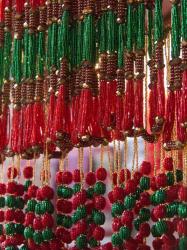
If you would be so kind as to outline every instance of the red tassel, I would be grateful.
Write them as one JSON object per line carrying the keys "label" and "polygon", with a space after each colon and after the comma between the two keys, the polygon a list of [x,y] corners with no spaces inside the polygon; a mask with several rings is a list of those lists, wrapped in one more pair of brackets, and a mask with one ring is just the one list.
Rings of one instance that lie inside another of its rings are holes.
{"label": "red tassel", "polygon": [[123,130],[122,129],[122,124],[121,122],[123,118],[123,97],[121,96],[117,96],[116,99],[116,129],[119,131]]}
{"label": "red tassel", "polygon": [[164,117],[165,113],[165,97],[164,80],[164,70],[162,69],[158,69],[157,78],[158,76],[157,87],[157,91],[158,101],[157,116],[162,117]]}
{"label": "red tassel", "polygon": [[137,128],[143,128],[143,81],[142,79],[138,79],[136,80],[135,89],[135,98],[134,115],[134,127]]}
{"label": "red tassel", "polygon": [[4,13],[5,15],[5,0],[1,0],[0,3],[0,22],[3,22],[5,17]]}
{"label": "red tassel", "polygon": [[11,138],[11,147],[12,151],[16,153],[20,153],[20,124],[21,110],[15,109],[13,111],[12,121]]}
{"label": "red tassel", "polygon": [[39,6],[40,2],[39,0],[30,0],[30,6],[34,9],[35,9]]}
{"label": "red tassel", "polygon": [[76,95],[78,96],[74,96],[72,102],[72,107],[71,111],[72,115],[71,128],[71,139],[73,143],[73,144],[77,144],[78,142],[78,134],[77,129],[78,119],[80,99],[80,95]]}
{"label": "red tassel", "polygon": [[155,123],[155,119],[157,114],[157,89],[156,85],[153,85],[152,89],[150,90],[149,97],[149,123],[151,129],[153,127]]}
{"label": "red tassel", "polygon": [[51,92],[50,96],[50,100],[48,106],[48,112],[47,125],[46,134],[47,138],[51,138],[52,139],[54,134],[53,127],[52,125],[54,121],[55,105],[56,105],[55,94],[54,92]]}
{"label": "red tassel", "polygon": [[187,122],[187,71],[186,69],[183,73],[183,85],[182,89],[181,104],[181,122],[183,123]]}
{"label": "red tassel", "polygon": [[181,122],[182,124],[182,118],[183,114],[182,116],[181,104],[181,100],[182,92],[181,90],[177,90],[176,93],[176,112],[177,128],[177,138],[180,142],[184,143],[186,140],[186,129],[182,126]]}
{"label": "red tassel", "polygon": [[2,147],[3,150],[7,147],[9,140],[8,122],[10,117],[9,107],[8,106],[4,106],[3,110],[2,119],[2,125],[1,123],[2,129],[2,134],[1,136],[3,144]]}
{"label": "red tassel", "polygon": [[18,13],[23,13],[24,9],[24,0],[17,0],[15,1],[16,11]]}
{"label": "red tassel", "polygon": [[90,126],[91,128],[91,135],[96,138],[101,138],[101,131],[99,116],[100,118],[99,109],[99,100],[98,96],[94,96],[92,99],[92,103],[93,107],[92,112],[92,122]]}
{"label": "red tassel", "polygon": [[25,117],[22,119],[25,119],[24,130],[25,128],[24,143],[24,149],[26,150],[32,146],[31,141],[31,137],[33,125],[33,108],[34,104],[32,102],[30,105],[29,103],[26,107],[25,113]]}
{"label": "red tassel", "polygon": [[105,80],[101,80],[100,82],[99,97],[99,118],[102,125],[103,125],[103,114],[105,113],[106,105],[106,95],[107,81]]}

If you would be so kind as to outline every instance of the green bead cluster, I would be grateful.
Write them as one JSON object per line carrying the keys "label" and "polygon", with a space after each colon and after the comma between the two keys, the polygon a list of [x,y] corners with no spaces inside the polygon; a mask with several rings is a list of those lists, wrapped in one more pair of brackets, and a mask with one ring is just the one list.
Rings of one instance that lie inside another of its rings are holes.
{"label": "green bead cluster", "polygon": [[150,178],[146,176],[142,176],[144,177],[141,177],[140,181],[140,185],[139,183],[141,189],[144,190],[149,190],[150,188]]}
{"label": "green bead cluster", "polygon": [[122,215],[122,214],[124,210],[124,204],[121,202],[118,201],[112,204],[112,215],[115,217]]}
{"label": "green bead cluster", "polygon": [[94,185],[94,193],[97,195],[104,195],[106,191],[106,186],[103,182],[99,181],[95,183],[97,184]]}
{"label": "green bead cluster", "polygon": [[124,201],[124,205],[126,210],[130,210],[134,208],[136,201],[135,197],[133,195],[129,195],[125,197]]}
{"label": "green bead cluster", "polygon": [[58,186],[57,189],[57,195],[61,198],[68,199],[72,198],[73,192],[74,191],[70,188],[66,186],[60,185],[62,186]]}

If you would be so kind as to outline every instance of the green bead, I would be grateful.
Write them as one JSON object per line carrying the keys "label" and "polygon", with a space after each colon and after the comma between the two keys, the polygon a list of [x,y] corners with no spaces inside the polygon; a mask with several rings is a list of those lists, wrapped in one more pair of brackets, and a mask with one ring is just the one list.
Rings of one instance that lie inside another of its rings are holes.
{"label": "green bead", "polygon": [[54,207],[51,201],[47,200],[43,201],[42,200],[42,205],[44,213],[47,213],[45,212],[52,214],[54,211]]}
{"label": "green bead", "polygon": [[52,229],[48,228],[46,228],[46,229],[42,231],[42,234],[44,241],[49,241],[53,238],[53,234]]}
{"label": "green bead", "polygon": [[155,192],[155,200],[156,204],[160,204],[165,202],[166,198],[166,191],[161,189]]}
{"label": "green bead", "polygon": [[17,248],[13,246],[8,246],[4,249],[7,250],[17,250]]}
{"label": "green bead", "polygon": [[154,205],[158,204],[156,202],[156,198],[155,193],[151,195],[150,199],[152,204]]}
{"label": "green bead", "polygon": [[33,239],[36,244],[40,244],[44,241],[43,240],[42,232],[38,231],[35,231],[33,235]]}
{"label": "green bead", "polygon": [[187,236],[184,236],[180,238],[179,241],[179,250],[186,250],[187,248]]}
{"label": "green bead", "polygon": [[112,237],[111,240],[112,244],[114,247],[117,246],[121,246],[123,243],[123,241],[120,236],[119,233],[115,233],[111,235],[113,236]]}
{"label": "green bead", "polygon": [[91,248],[97,247],[98,245],[98,243],[96,239],[92,238],[89,240],[89,244]]}
{"label": "green bead", "polygon": [[79,206],[76,211],[76,213],[79,219],[80,220],[86,217],[87,213],[86,208],[83,204],[82,206]]}
{"label": "green bead", "polygon": [[135,197],[131,195],[129,195],[125,197],[124,202],[125,209],[130,210],[133,208],[134,208],[136,201]]}
{"label": "green bead", "polygon": [[24,245],[20,247],[20,250],[28,250],[30,249],[26,246]]}
{"label": "green bead", "polygon": [[124,240],[128,240],[129,239],[131,235],[131,230],[126,226],[124,226],[120,228],[119,233],[121,239]]}
{"label": "green bead", "polygon": [[167,178],[167,184],[168,186],[172,186],[174,183],[174,176],[173,172],[169,172],[166,174]]}
{"label": "green bead", "polygon": [[62,226],[69,229],[70,227],[71,229],[72,223],[72,217],[70,216],[64,216],[62,222]]}
{"label": "green bead", "polygon": [[20,197],[16,197],[16,208],[21,209],[23,209],[25,205],[25,203],[24,199]]}
{"label": "green bead", "polygon": [[56,218],[56,222],[58,226],[62,226],[63,222],[63,218],[66,216],[62,214],[57,214]]}
{"label": "green bead", "polygon": [[116,202],[112,204],[112,213],[114,216],[114,217],[122,215],[122,214],[124,210],[124,204],[120,202]]}
{"label": "green bead", "polygon": [[98,211],[94,213],[94,215],[93,219],[96,225],[103,225],[105,222],[105,214],[102,212]]}
{"label": "green bead", "polygon": [[43,204],[40,200],[36,205],[35,208],[35,212],[37,215],[41,215],[45,213],[44,209]]}
{"label": "green bead", "polygon": [[168,204],[166,207],[166,214],[168,218],[171,218],[175,216],[176,214],[177,216],[178,210],[178,204],[176,203],[170,203],[172,204]]}
{"label": "green bead", "polygon": [[145,176],[144,176],[143,177],[142,176],[140,180],[140,184],[139,184],[141,189],[144,190],[149,190],[150,188],[150,178]]}
{"label": "green bead", "polygon": [[32,181],[30,180],[26,180],[24,186],[24,190],[27,191],[30,185],[31,186],[32,185]]}
{"label": "green bead", "polygon": [[78,236],[76,240],[76,247],[80,249],[84,249],[87,245],[87,239],[86,235],[81,234],[81,235]]}
{"label": "green bead", "polygon": [[92,199],[94,195],[94,188],[93,187],[89,187],[87,191],[87,197],[88,199]]}
{"label": "green bead", "polygon": [[75,183],[77,184],[74,184],[73,188],[73,192],[74,194],[78,193],[81,189],[81,184],[79,183]]}
{"label": "green bead", "polygon": [[156,225],[153,225],[151,229],[152,236],[156,238],[161,236],[161,234],[159,234],[157,230]]}
{"label": "green bead", "polygon": [[176,172],[176,178],[177,182],[181,182],[183,179],[183,172],[181,170],[177,169]]}
{"label": "green bead", "polygon": [[134,226],[137,231],[139,231],[139,229],[140,225],[144,222],[140,219],[142,218],[137,217],[134,221]]}
{"label": "green bead", "polygon": [[35,212],[35,209],[37,202],[35,199],[30,199],[32,200],[28,200],[27,205],[27,211],[31,212]]}
{"label": "green bead", "polygon": [[151,213],[150,215],[150,210],[147,208],[142,208],[139,213],[140,219],[143,221],[147,221],[150,219]]}
{"label": "green bead", "polygon": [[0,235],[4,234],[3,233],[3,226],[4,225],[0,224]]}
{"label": "green bead", "polygon": [[187,204],[181,203],[180,205],[179,203],[178,210],[178,215],[182,218],[187,218]]}
{"label": "green bead", "polygon": [[15,196],[11,195],[7,196],[6,195],[5,202],[6,206],[10,208],[14,208],[16,205],[16,201]]}
{"label": "green bead", "polygon": [[0,208],[3,208],[5,205],[5,198],[4,197],[0,197]]}
{"label": "green bead", "polygon": [[106,185],[102,182],[101,181],[97,182],[94,186],[94,192],[98,195],[104,195],[106,191]]}
{"label": "green bead", "polygon": [[33,235],[34,231],[32,227],[26,227],[24,230],[24,237],[27,239],[32,239],[33,237]]}
{"label": "green bead", "polygon": [[22,224],[15,224],[15,232],[19,234],[23,234],[24,232],[24,225]]}
{"label": "green bead", "polygon": [[142,189],[141,189],[138,187],[137,186],[136,192],[133,194],[136,200],[138,200],[140,198],[140,194],[143,192]]}
{"label": "green bead", "polygon": [[156,221],[155,227],[156,225],[156,229],[159,235],[162,235],[166,233],[168,229],[166,221],[162,220],[161,220],[157,222]]}
{"label": "green bead", "polygon": [[72,216],[72,223],[75,224],[80,220],[79,217],[79,216],[76,211]]}
{"label": "green bead", "polygon": [[8,235],[13,235],[15,232],[15,227],[14,223],[9,223],[5,224],[5,233]]}
{"label": "green bead", "polygon": [[66,186],[60,185],[62,186],[58,186],[57,189],[57,194],[60,198],[69,199],[72,197],[73,193],[73,192],[72,188],[70,188]]}

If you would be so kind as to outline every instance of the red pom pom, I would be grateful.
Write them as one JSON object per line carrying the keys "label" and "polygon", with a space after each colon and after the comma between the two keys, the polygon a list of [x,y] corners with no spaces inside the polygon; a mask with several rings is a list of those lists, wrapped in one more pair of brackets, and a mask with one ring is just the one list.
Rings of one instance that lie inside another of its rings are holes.
{"label": "red pom pom", "polygon": [[156,191],[157,189],[157,187],[156,178],[154,177],[151,178],[150,187],[152,191]]}
{"label": "red pom pom", "polygon": [[80,176],[80,170],[76,169],[75,169],[73,173],[73,180],[75,183],[79,183],[81,179]]}
{"label": "red pom pom", "polygon": [[168,186],[167,185],[167,178],[166,174],[162,173],[158,175],[156,179],[157,187],[159,188]]}
{"label": "red pom pom", "polygon": [[91,201],[87,203],[86,206],[86,211],[88,215],[91,215],[93,211],[94,207],[94,203],[95,202]]}
{"label": "red pom pom", "polygon": [[140,210],[142,207],[142,203],[139,201],[137,201],[135,206],[134,209],[134,213],[138,215]]}
{"label": "red pom pom", "polygon": [[164,234],[162,237],[162,239],[163,243],[167,245],[168,246],[173,246],[175,250],[176,248],[175,249],[176,243],[176,238],[171,234]]}
{"label": "red pom pom", "polygon": [[34,230],[42,230],[43,228],[42,223],[42,219],[40,217],[36,217],[33,222],[33,226]]}
{"label": "red pom pom", "polygon": [[140,194],[140,201],[143,207],[144,206],[145,208],[145,206],[149,206],[150,204],[150,196],[148,192],[144,192]]}
{"label": "red pom pom", "polygon": [[124,189],[120,187],[116,186],[115,188],[114,186],[113,193],[113,197],[116,202],[118,200],[123,201],[124,197]]}
{"label": "red pom pom", "polygon": [[96,176],[98,180],[103,181],[105,180],[107,176],[107,172],[105,168],[101,167],[97,169],[96,172]]}
{"label": "red pom pom", "polygon": [[37,243],[36,245],[35,242],[31,239],[28,240],[28,245],[29,249],[34,250],[39,250],[38,247]]}
{"label": "red pom pom", "polygon": [[13,209],[9,209],[5,211],[5,220],[9,222],[14,220],[14,215],[15,217],[14,210]]}
{"label": "red pom pom", "polygon": [[6,192],[6,185],[4,183],[0,183],[0,195],[4,195]]}
{"label": "red pom pom", "polygon": [[135,180],[136,185],[138,185],[140,180],[142,176],[142,173],[136,171],[133,176],[134,182]]}
{"label": "red pom pom", "polygon": [[187,236],[187,221],[185,220],[179,220],[177,224],[177,231],[179,235],[183,235]]}
{"label": "red pom pom", "polygon": [[48,242],[44,242],[40,245],[40,249],[43,250],[48,250],[49,248],[49,243]]}
{"label": "red pom pom", "polygon": [[166,215],[166,210],[165,205],[159,205],[155,207],[154,206],[153,212],[154,216],[157,220],[160,219],[164,218]]}
{"label": "red pom pom", "polygon": [[65,213],[67,213],[65,214],[71,213],[73,208],[72,207],[72,202],[64,199],[58,199],[56,204],[56,208],[58,212]]}
{"label": "red pom pom", "polygon": [[187,202],[187,187],[185,186],[181,186],[178,191],[178,194],[179,200],[183,202]]}
{"label": "red pom pom", "polygon": [[76,225],[76,227],[77,233],[78,235],[83,234],[86,232],[87,226],[86,221],[84,220],[79,221]]}
{"label": "red pom pom", "polygon": [[64,172],[60,171],[56,173],[56,181],[57,185],[61,185],[62,183],[62,173]]}
{"label": "red pom pom", "polygon": [[35,198],[37,194],[38,187],[36,185],[33,185],[29,186],[27,193],[27,194],[29,197],[30,198]]}
{"label": "red pom pom", "polygon": [[90,223],[88,229],[87,234],[87,238],[91,238],[93,235],[94,229],[95,231],[96,225],[94,223]]}
{"label": "red pom pom", "polygon": [[131,174],[129,170],[130,169],[121,169],[120,172],[120,177],[119,175],[120,183],[126,182],[125,181],[125,175],[128,181],[129,180],[131,176]]}
{"label": "red pom pom", "polygon": [[2,243],[6,240],[6,236],[5,235],[1,235],[0,238],[0,243]]}
{"label": "red pom pom", "polygon": [[157,238],[158,239],[154,239],[152,243],[152,245],[154,249],[155,250],[161,250],[162,249],[163,241],[161,239]]}
{"label": "red pom pom", "polygon": [[113,219],[112,226],[113,231],[115,232],[119,231],[119,230],[121,227],[122,226],[121,219],[116,217],[116,218]]}
{"label": "red pom pom", "polygon": [[172,221],[168,221],[166,222],[167,224],[168,231],[166,232],[169,234],[173,234],[175,230],[175,227]]}
{"label": "red pom pom", "polygon": [[86,178],[86,182],[89,186],[93,186],[96,182],[96,177],[94,172],[89,172],[88,174],[87,172]]}
{"label": "red pom pom", "polygon": [[132,180],[129,180],[127,181],[125,191],[127,195],[135,192],[137,187],[136,182],[135,181],[131,179]]}
{"label": "red pom pom", "polygon": [[7,185],[7,193],[11,194],[15,194],[17,186],[18,185],[14,182],[8,182]]}
{"label": "red pom pom", "polygon": [[52,215],[51,214],[47,214],[47,213],[43,215],[42,218],[42,222],[43,228],[49,227],[47,228],[52,228],[54,224],[54,220]]}
{"label": "red pom pom", "polygon": [[52,200],[54,196],[54,192],[52,188],[50,186],[46,185],[47,186],[42,187],[41,192],[41,194],[44,200],[45,199]]}
{"label": "red pom pom", "polygon": [[147,245],[141,244],[138,249],[141,250],[151,250],[151,248]]}
{"label": "red pom pom", "polygon": [[63,172],[62,173],[62,184],[66,184],[67,185],[71,184],[72,180],[73,180],[73,176],[71,172],[69,171],[65,171]]}
{"label": "red pom pom", "polygon": [[12,179],[11,178],[15,179],[17,177],[18,173],[17,168],[13,167],[9,167],[7,171],[7,175],[8,179]]}
{"label": "red pom pom", "polygon": [[146,161],[143,161],[140,167],[140,173],[143,175],[149,175],[151,172],[151,163]]}
{"label": "red pom pom", "polygon": [[102,247],[102,250],[113,250],[113,248],[112,243],[108,242],[109,243],[105,243]]}
{"label": "red pom pom", "polygon": [[98,226],[97,226],[94,231],[93,233],[93,237],[98,241],[102,241],[103,240],[105,235],[105,231],[102,227]]}
{"label": "red pom pom", "polygon": [[33,167],[31,166],[26,166],[23,171],[23,174],[25,179],[29,179],[33,178]]}
{"label": "red pom pom", "polygon": [[19,196],[23,196],[24,192],[24,186],[21,184],[17,184],[16,195]]}
{"label": "red pom pom", "polygon": [[137,240],[135,240],[132,238],[128,240],[123,244],[125,245],[125,249],[130,250],[132,250],[137,249],[138,245],[136,241]]}
{"label": "red pom pom", "polygon": [[166,171],[172,171],[173,169],[173,161],[172,157],[166,157],[163,162],[163,166]]}
{"label": "red pom pom", "polygon": [[5,220],[4,215],[4,211],[2,210],[0,210],[0,223],[4,222],[4,218]]}
{"label": "red pom pom", "polygon": [[25,223],[24,223],[26,227],[27,227],[33,224],[33,222],[35,218],[35,214],[33,212],[29,212],[25,214]]}
{"label": "red pom pom", "polygon": [[104,209],[106,205],[106,201],[105,197],[101,196],[95,196],[94,201],[95,208],[99,210],[103,210]]}
{"label": "red pom pom", "polygon": [[125,225],[132,224],[132,223],[134,216],[132,211],[125,210],[122,214],[121,219],[122,224]]}
{"label": "red pom pom", "polygon": [[176,186],[171,186],[166,190],[167,196],[167,202],[172,202],[176,200],[177,198],[178,200],[178,187]]}
{"label": "red pom pom", "polygon": [[61,238],[62,242],[67,243],[65,244],[70,244],[72,240],[71,241],[71,236],[69,231],[65,229],[64,229],[63,233],[60,238]]}
{"label": "red pom pom", "polygon": [[114,201],[113,192],[114,191],[110,191],[108,194],[108,198],[111,204],[113,204],[115,200]]}
{"label": "red pom pom", "polygon": [[76,194],[74,198],[73,199],[73,203],[72,201],[73,207],[75,210],[78,206],[83,205],[84,205],[87,199],[86,191],[84,190],[81,191],[77,193]]}
{"label": "red pom pom", "polygon": [[78,235],[77,230],[74,226],[73,229],[72,227],[70,232],[72,241],[76,239]]}
{"label": "red pom pom", "polygon": [[148,237],[150,234],[150,225],[147,223],[142,223],[140,226],[139,231],[140,233],[143,237],[144,238]]}
{"label": "red pom pom", "polygon": [[15,217],[15,221],[18,223],[23,224],[25,220],[25,215],[23,211],[21,210],[16,210],[14,213]]}
{"label": "red pom pom", "polygon": [[138,243],[138,244],[142,244],[144,239],[143,235],[139,232],[137,233],[135,238]]}
{"label": "red pom pom", "polygon": [[62,249],[62,245],[60,240],[59,242],[57,239],[53,239],[49,242],[50,246],[50,249],[53,250],[51,249],[60,250]]}
{"label": "red pom pom", "polygon": [[38,201],[42,201],[43,199],[42,190],[39,188],[38,187],[36,194],[36,198]]}

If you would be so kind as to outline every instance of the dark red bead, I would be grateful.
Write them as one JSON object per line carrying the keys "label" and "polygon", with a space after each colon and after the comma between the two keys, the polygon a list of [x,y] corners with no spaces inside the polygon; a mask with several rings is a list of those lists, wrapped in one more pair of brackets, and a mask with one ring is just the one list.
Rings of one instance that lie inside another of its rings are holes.
{"label": "dark red bead", "polygon": [[125,180],[125,175],[128,181],[129,180],[131,176],[131,174],[129,170],[130,169],[121,169],[120,172],[120,178],[119,176],[120,180],[120,183],[123,183]]}
{"label": "dark red bead", "polygon": [[187,202],[187,187],[185,186],[181,186],[178,191],[178,194],[179,200],[183,202]]}
{"label": "dark red bead", "polygon": [[64,184],[68,185],[72,183],[73,177],[72,173],[69,171],[65,171],[63,172],[62,173],[62,184]]}
{"label": "dark red bead", "polygon": [[33,178],[33,167],[31,166],[26,166],[23,171],[23,174],[25,179],[29,179]]}
{"label": "dark red bead", "polygon": [[122,214],[121,219],[122,224],[125,225],[129,224],[130,223],[131,224],[133,220],[134,216],[132,211],[125,210]]}
{"label": "dark red bead", "polygon": [[7,193],[11,194],[15,194],[17,186],[18,185],[14,182],[8,182],[7,185]]}
{"label": "dark red bead", "polygon": [[140,201],[142,205],[143,206],[149,206],[150,204],[150,194],[148,192],[144,192],[140,194]]}
{"label": "dark red bead", "polygon": [[6,185],[4,183],[0,183],[0,195],[4,195],[6,192]]}
{"label": "dark red bead", "polygon": [[28,212],[27,214],[26,212],[25,219],[25,223],[24,223],[26,227],[33,224],[33,221],[35,217],[35,214],[32,212]]}
{"label": "dark red bead", "polygon": [[25,215],[23,211],[21,210],[17,210],[14,212],[15,220],[16,222],[22,224],[24,223],[25,219]]}
{"label": "dark red bead", "polygon": [[145,238],[149,236],[150,234],[150,227],[149,223],[142,223],[140,226],[139,231],[141,235]]}
{"label": "dark red bead", "polygon": [[160,219],[164,218],[166,215],[166,210],[165,205],[159,205],[155,207],[154,206],[153,212],[154,216],[157,220]]}
{"label": "dark red bead", "polygon": [[56,208],[58,212],[70,214],[68,213],[71,213],[73,208],[72,206],[72,202],[64,199],[58,199],[56,204]]}
{"label": "dark red bead", "polygon": [[98,241],[102,241],[103,240],[105,235],[105,231],[102,227],[98,226],[94,229],[93,233],[93,237]]}
{"label": "dark red bead", "polygon": [[15,212],[13,209],[9,209],[5,211],[5,219],[7,222],[12,221],[14,220]]}

